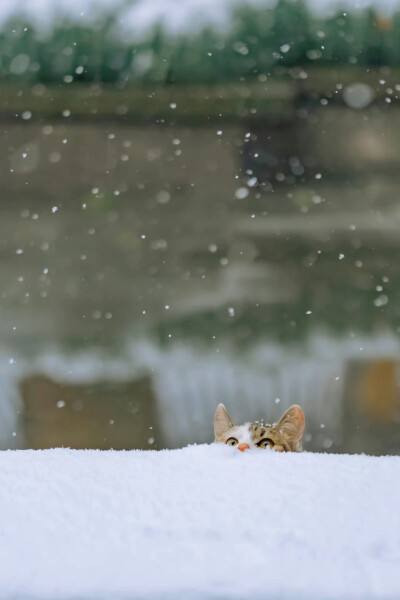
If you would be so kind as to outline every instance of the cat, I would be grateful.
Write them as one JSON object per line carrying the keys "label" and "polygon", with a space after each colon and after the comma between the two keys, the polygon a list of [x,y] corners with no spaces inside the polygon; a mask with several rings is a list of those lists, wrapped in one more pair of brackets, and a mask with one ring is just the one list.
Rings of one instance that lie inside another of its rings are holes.
{"label": "cat", "polygon": [[300,406],[296,405],[291,406],[283,415],[279,421],[273,425],[265,425],[259,422],[253,423],[247,423],[237,426],[228,412],[225,406],[221,403],[217,407],[215,414],[214,423],[215,442],[224,443],[227,445],[238,448],[242,452],[248,449],[255,448],[265,449],[270,448],[278,452],[302,452],[302,438],[305,426],[305,416]]}

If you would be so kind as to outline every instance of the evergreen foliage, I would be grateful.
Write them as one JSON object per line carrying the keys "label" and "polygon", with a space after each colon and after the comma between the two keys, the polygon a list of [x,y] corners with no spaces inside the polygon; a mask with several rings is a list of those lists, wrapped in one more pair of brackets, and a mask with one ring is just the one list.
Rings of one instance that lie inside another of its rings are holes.
{"label": "evergreen foliage", "polygon": [[400,65],[400,11],[383,19],[373,8],[351,13],[345,10],[338,10],[335,16],[318,17],[309,11],[304,0],[278,0],[274,7],[258,8],[241,4],[233,10],[228,30],[224,32],[208,27],[197,33],[173,35],[167,33],[157,24],[145,39],[135,39],[135,35],[122,35],[119,12],[98,14],[90,25],[63,19],[55,22],[51,30],[44,33],[19,14],[4,24],[0,31],[0,79],[6,81],[69,83],[76,81],[117,84],[123,85],[130,82],[169,83],[211,83],[250,80],[286,67],[305,66],[309,64],[338,65],[356,64],[368,67]]}

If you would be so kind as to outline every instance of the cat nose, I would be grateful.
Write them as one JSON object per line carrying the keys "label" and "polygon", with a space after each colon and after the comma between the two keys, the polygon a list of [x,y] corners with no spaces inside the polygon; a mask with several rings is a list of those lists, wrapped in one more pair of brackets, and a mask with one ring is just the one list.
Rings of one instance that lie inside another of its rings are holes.
{"label": "cat nose", "polygon": [[237,448],[242,452],[246,451],[245,450],[250,448],[250,446],[246,443],[242,443],[237,446]]}

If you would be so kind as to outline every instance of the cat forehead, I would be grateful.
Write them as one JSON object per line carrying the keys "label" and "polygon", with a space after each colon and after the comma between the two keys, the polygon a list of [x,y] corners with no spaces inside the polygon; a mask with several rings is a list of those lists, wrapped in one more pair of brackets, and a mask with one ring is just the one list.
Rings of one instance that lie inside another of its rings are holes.
{"label": "cat forehead", "polygon": [[255,438],[261,438],[265,436],[271,429],[271,425],[267,424],[259,423],[251,423],[253,424],[249,424],[249,427],[251,435]]}
{"label": "cat forehead", "polygon": [[250,430],[250,425],[251,424],[247,423],[239,426],[235,426],[231,431],[233,435],[237,438],[240,443],[250,443],[252,440],[252,438]]}
{"label": "cat forehead", "polygon": [[246,423],[238,426],[231,428],[227,434],[229,438],[229,436],[234,436],[238,438],[242,442],[246,442],[250,440],[256,440],[261,439],[270,432],[271,426],[258,423]]}

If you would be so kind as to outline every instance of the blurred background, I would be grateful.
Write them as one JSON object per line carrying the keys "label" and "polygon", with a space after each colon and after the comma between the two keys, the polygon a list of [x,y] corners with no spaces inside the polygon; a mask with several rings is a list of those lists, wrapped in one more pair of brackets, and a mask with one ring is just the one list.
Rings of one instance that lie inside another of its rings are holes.
{"label": "blurred background", "polygon": [[400,5],[396,2],[273,1],[147,0],[33,0],[29,3],[2,0],[0,11],[0,290],[0,448],[168,448],[213,441],[213,413],[218,402],[224,402],[237,420],[277,420],[288,406],[298,402],[306,413],[305,449],[316,451],[391,454],[400,452],[400,133]]}

